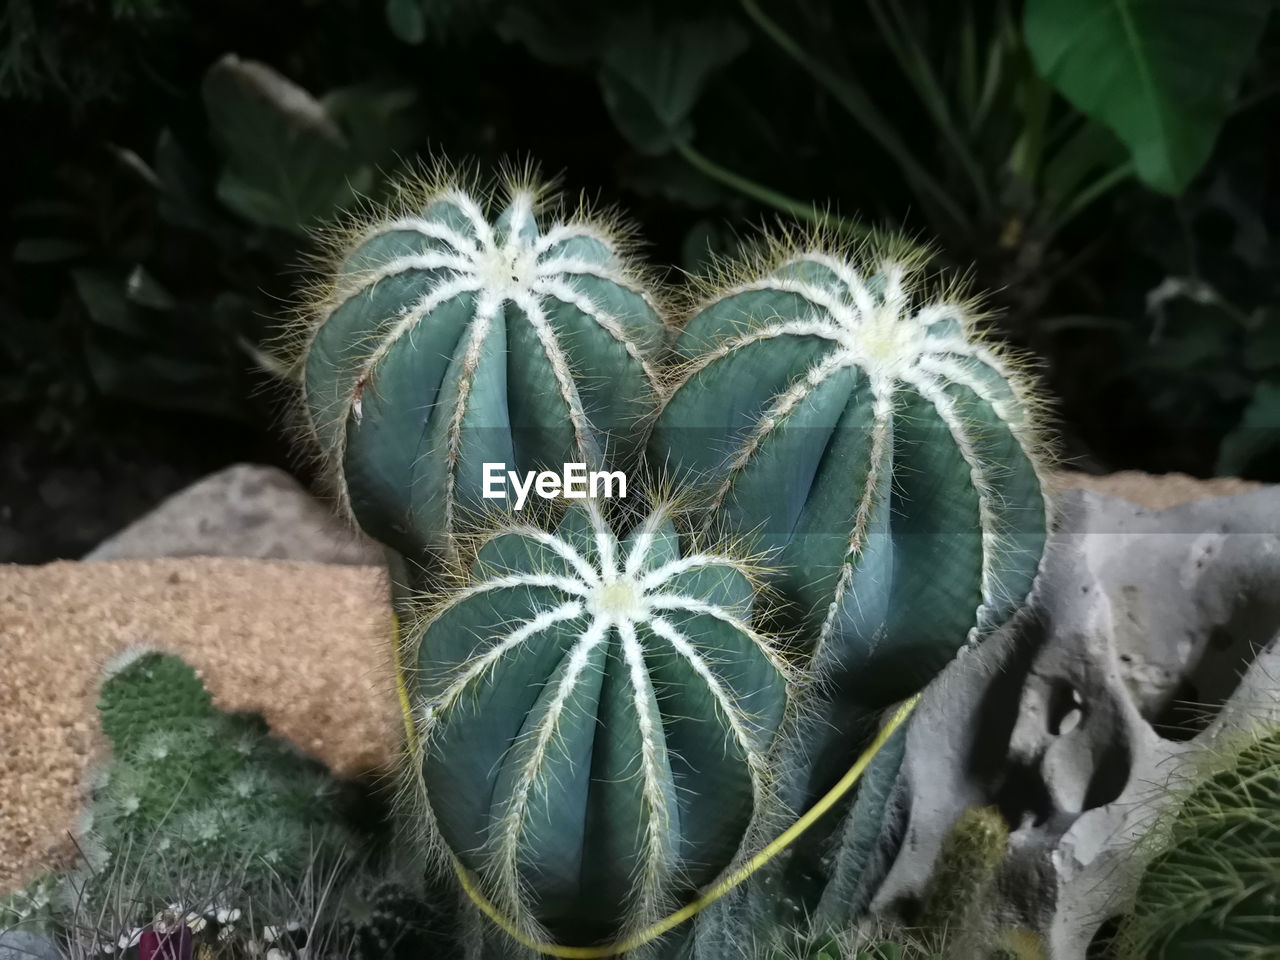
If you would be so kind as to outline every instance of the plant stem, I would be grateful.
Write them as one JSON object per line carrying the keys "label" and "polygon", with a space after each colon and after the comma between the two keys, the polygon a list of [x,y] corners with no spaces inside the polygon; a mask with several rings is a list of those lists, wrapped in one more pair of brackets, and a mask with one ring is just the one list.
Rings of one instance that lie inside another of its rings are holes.
{"label": "plant stem", "polygon": [[831,228],[845,235],[860,239],[868,238],[874,233],[873,229],[833,213],[820,210],[813,204],[806,204],[782,193],[748,179],[721,166],[708,158],[686,141],[677,141],[675,145],[677,152],[692,166],[713,179],[763,204],[823,228]]}
{"label": "plant stem", "polygon": [[891,12],[886,11],[879,0],[867,0],[867,4],[883,37],[898,61],[900,67],[913,84],[920,99],[943,137],[949,144],[959,164],[972,184],[975,196],[984,212],[991,211],[991,200],[982,171],[969,145],[957,130],[946,98],[926,52],[915,34],[908,19],[896,2],[890,2]]}
{"label": "plant stem", "polygon": [[764,13],[755,0],[741,0],[744,10],[757,26],[800,65],[844,107],[850,114],[900,165],[924,201],[926,195],[943,210],[956,224],[963,225],[968,221],[964,211],[948,194],[939,182],[931,177],[876,107],[862,86],[855,81],[838,74],[808,54],[800,44]]}
{"label": "plant stem", "polygon": [[1045,241],[1056,235],[1072,220],[1090,204],[1122,181],[1132,176],[1134,172],[1134,166],[1132,160],[1127,160],[1103,174],[1078,192],[1055,219],[1048,230]]}

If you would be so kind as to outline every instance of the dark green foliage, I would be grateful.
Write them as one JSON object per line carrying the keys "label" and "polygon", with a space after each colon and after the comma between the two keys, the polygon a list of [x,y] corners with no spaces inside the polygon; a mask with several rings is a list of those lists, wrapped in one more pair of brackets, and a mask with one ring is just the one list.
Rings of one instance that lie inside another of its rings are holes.
{"label": "dark green foliage", "polygon": [[[380,169],[435,149],[485,159],[528,150],[554,171],[571,164],[579,184],[636,210],[666,261],[697,268],[708,249],[732,250],[735,227],[775,210],[855,235],[882,221],[939,238],[945,259],[976,274],[1005,312],[999,322],[1015,341],[1046,357],[1075,433],[1073,449],[1101,465],[1274,474],[1276,371],[1235,363],[1221,376],[1203,342],[1144,313],[1144,297],[1167,277],[1205,279],[1235,308],[1212,319],[1233,340],[1272,325],[1273,289],[1246,298],[1232,290],[1237,275],[1197,269],[1233,241],[1206,241],[1163,219],[1188,212],[1140,185],[1138,178],[1189,197],[1222,192],[1216,179],[1243,157],[1265,170],[1274,115],[1274,33],[1261,0],[1185,2],[1166,17],[1154,4],[1138,4],[1132,34],[1120,30],[1119,5],[1096,0],[1099,29],[1080,36],[1057,26],[1075,16],[1071,0],[953,4],[751,0],[639,0],[633,3],[395,0],[177,5],[170,0],[13,0],[0,17],[0,98],[45,97],[48,112],[14,115],[26,134],[44,118],[70,116],[11,160],[13,283],[0,275],[0,313],[18,332],[0,345],[0,403],[40,427],[38,436],[85,444],[104,430],[93,418],[103,395],[150,412],[178,408],[221,417],[246,417],[245,397],[259,385],[244,369],[271,360],[257,351],[290,286],[279,277],[299,262],[301,228],[360,189],[380,189]],[[251,82],[203,104],[201,71],[238,54],[237,79],[254,60],[289,78],[320,111],[296,127],[278,124],[270,98],[237,95],[281,86]],[[166,128],[188,162],[181,206],[153,146]],[[1253,180],[1243,206],[1262,230],[1275,232],[1270,180]],[[1168,271],[1132,227],[1185,246],[1187,263]],[[1082,97],[1081,83],[1118,74],[1151,76],[1101,100]],[[394,132],[394,143],[368,151],[360,131]],[[134,299],[147,277],[164,296]],[[1268,277],[1266,256],[1245,266]],[[193,186],[199,211],[182,210]],[[376,96],[320,95],[337,88]]]}
{"label": "dark green foliage", "polygon": [[[1219,128],[1232,108],[1241,78],[1252,60],[1272,4],[1265,0],[1238,0],[1178,4],[1127,4],[1113,0],[1028,0],[1025,15],[1026,42],[1039,71],[1078,108],[1112,128],[1128,145],[1137,174],[1150,185],[1169,194],[1180,194],[1207,160]],[[1082,19],[1091,25],[1087,32],[1076,29]],[[1106,73],[1098,71],[1100,62],[1113,65]]]}
{"label": "dark green foliage", "polygon": [[[185,18],[181,0],[8,0],[0,14],[0,100],[15,97],[36,99],[62,96],[77,107],[102,98],[116,98],[129,93],[137,78],[137,57],[146,53],[147,45],[173,36]],[[85,55],[92,46],[95,56]]]}

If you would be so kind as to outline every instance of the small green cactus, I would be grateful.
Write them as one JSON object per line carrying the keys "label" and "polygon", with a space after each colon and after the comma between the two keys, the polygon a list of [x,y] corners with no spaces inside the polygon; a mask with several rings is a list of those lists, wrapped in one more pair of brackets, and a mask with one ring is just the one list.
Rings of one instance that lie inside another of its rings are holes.
{"label": "small green cactus", "polygon": [[627,254],[626,238],[613,226],[582,215],[562,216],[528,177],[505,186],[504,206],[491,222],[489,201],[441,175],[427,182],[406,182],[393,209],[372,215],[335,241],[336,260],[295,330],[306,433],[322,457],[337,496],[368,534],[409,557],[451,553],[454,535],[493,510],[495,501],[483,498],[483,463],[502,463],[512,470],[559,470],[567,462],[624,466],[634,459],[642,433],[638,426],[656,402],[656,377],[647,359],[661,344],[664,329],[643,278]]}
{"label": "small green cactus", "polygon": [[348,818],[341,785],[319,765],[272,737],[258,716],[218,712],[196,673],[177,656],[134,651],[112,665],[101,689],[99,709],[113,755],[96,777],[78,843],[86,858],[62,874],[48,874],[0,900],[0,929],[15,927],[69,943],[75,956],[102,958],[125,951],[163,910],[196,932],[197,957],[271,956],[273,937],[277,956],[295,956],[301,927],[311,939],[311,956],[417,960],[448,940],[448,909],[420,883],[422,865],[382,855],[382,824]]}
{"label": "small green cactus", "polygon": [[535,527],[510,526],[482,543],[465,586],[446,598],[415,632],[421,777],[427,814],[448,852],[478,877],[484,896],[529,935],[575,943],[609,939],[653,920],[712,879],[737,856],[745,830],[770,784],[767,756],[787,700],[786,667],[752,626],[753,568],[728,554],[683,550],[670,512],[657,508],[620,540],[595,503],[571,506],[552,534]]}
{"label": "small green cactus", "polygon": [[1018,927],[1000,928],[991,938],[990,944],[985,953],[983,960],[1049,960],[1048,952],[1043,938],[1038,934],[1025,928]]}
{"label": "small green cactus", "polygon": [[964,930],[973,928],[976,919],[981,916],[1008,845],[1009,827],[1002,814],[994,807],[971,808],[962,813],[946,836],[933,868],[928,889],[921,908],[920,923],[927,928]]}
{"label": "small green cactus", "polygon": [[1158,850],[1144,871],[1133,904],[1116,937],[1115,953],[1119,960],[1272,960],[1280,949],[1280,732],[1269,732],[1254,739],[1229,757],[1230,761],[1197,781],[1168,822],[1158,826],[1153,842]]}
{"label": "small green cactus", "polygon": [[338,786],[322,767],[271,736],[259,717],[218,712],[194,671],[177,657],[149,652],[128,656],[114,667],[101,688],[100,707],[104,730],[112,744],[112,758],[96,779],[86,822],[88,848],[106,858],[123,855],[145,859],[145,850],[154,852],[156,867],[171,857],[188,869],[203,858],[221,870],[230,862],[243,862],[246,878],[302,871],[316,859],[336,860],[347,839],[337,807]]}

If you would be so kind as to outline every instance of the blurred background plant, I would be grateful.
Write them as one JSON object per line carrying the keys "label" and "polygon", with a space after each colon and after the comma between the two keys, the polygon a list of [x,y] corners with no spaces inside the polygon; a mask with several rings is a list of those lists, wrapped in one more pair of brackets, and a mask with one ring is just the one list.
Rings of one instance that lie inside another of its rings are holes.
{"label": "blurred background plant", "polygon": [[1194,0],[1171,7],[1106,0],[972,0],[939,6],[919,0],[719,0],[595,3],[588,0],[294,0],[180,4],[167,0],[8,0],[0,14],[0,103],[20,148],[6,152],[0,318],[0,559],[35,561],[79,554],[180,485],[235,459],[283,460],[264,339],[283,314],[308,247],[307,228],[380,191],[401,162],[439,152],[491,164],[506,156],[533,157],[570,186],[622,205],[644,227],[653,261],[695,271],[774,215],[813,222],[856,239],[885,226],[937,243],[945,263],[974,271],[977,286],[991,291],[997,330],[1042,355],[1071,456],[1086,470],[1130,468],[1280,479],[1280,277],[1276,29],[1270,0]]}

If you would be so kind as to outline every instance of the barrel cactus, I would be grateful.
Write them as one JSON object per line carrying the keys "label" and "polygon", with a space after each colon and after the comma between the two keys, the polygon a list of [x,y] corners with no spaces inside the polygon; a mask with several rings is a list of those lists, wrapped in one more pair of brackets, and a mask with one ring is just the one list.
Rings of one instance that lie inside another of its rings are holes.
{"label": "barrel cactus", "polygon": [[975,307],[952,291],[932,292],[917,258],[888,253],[851,255],[817,245],[768,245],[745,267],[726,271],[718,285],[701,293],[674,347],[681,370],[652,431],[648,455],[678,481],[702,491],[704,527],[752,533],[778,570],[774,584],[788,604],[785,624],[798,634],[822,683],[792,738],[796,758],[786,764],[788,802],[800,810],[835,781],[888,705],[917,692],[963,648],[1010,614],[1029,590],[1046,536],[1046,506],[1038,473],[1042,456],[1032,400],[1014,362],[979,335]]}
{"label": "barrel cactus", "polygon": [[649,455],[677,478],[699,485],[707,495],[707,521],[715,528],[755,532],[780,569],[779,584],[807,638],[818,665],[863,702],[881,707],[918,690],[955,655],[957,648],[1008,616],[1027,593],[1038,564],[1046,529],[1046,508],[1037,471],[1042,453],[1026,387],[1013,362],[978,335],[974,306],[945,292],[935,295],[921,279],[923,265],[906,256],[848,256],[815,246],[798,249],[770,247],[696,306],[674,346],[683,369],[654,429]]}
{"label": "barrel cactus", "polygon": [[767,756],[787,700],[787,667],[751,625],[754,568],[727,553],[682,548],[671,510],[655,509],[620,540],[596,503],[574,503],[551,533],[533,526],[507,526],[480,545],[465,583],[408,633],[416,664],[414,717],[418,731],[414,763],[423,809],[439,848],[520,936],[573,944],[611,941],[651,922],[715,877],[737,856],[749,821],[766,800],[771,776]]}
{"label": "barrel cactus", "polygon": [[[815,242],[765,244],[744,266],[731,266],[696,294],[674,348],[678,370],[648,442],[648,459],[677,483],[700,491],[702,530],[748,533],[776,571],[771,582],[785,602],[780,625],[794,633],[814,682],[787,722],[779,765],[779,796],[795,817],[825,794],[874,735],[886,708],[917,693],[959,653],[1012,613],[1031,587],[1045,539],[1048,513],[1039,475],[1044,456],[1033,396],[1011,355],[981,337],[977,307],[954,287],[933,289],[919,255],[888,249],[850,253]],[[874,797],[845,797],[833,813],[795,842],[755,888],[750,918],[773,923],[781,889],[801,912],[857,910],[874,891],[901,837],[883,793],[896,778],[901,754],[883,756],[863,790],[875,788]]]}
{"label": "barrel cactus", "polygon": [[569,216],[528,180],[509,182],[500,194],[506,203],[492,222],[487,215],[498,203],[441,176],[402,185],[391,208],[377,212],[333,241],[334,258],[292,332],[301,387],[303,430],[320,455],[337,498],[369,534],[408,557],[450,553],[454,534],[496,504],[483,498],[483,463],[501,463],[516,471],[560,469],[565,462],[626,464],[637,450],[639,422],[652,408],[657,387],[647,357],[660,343],[663,330],[655,305],[618,229],[580,214]]}

